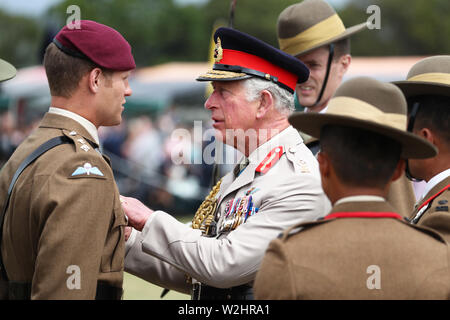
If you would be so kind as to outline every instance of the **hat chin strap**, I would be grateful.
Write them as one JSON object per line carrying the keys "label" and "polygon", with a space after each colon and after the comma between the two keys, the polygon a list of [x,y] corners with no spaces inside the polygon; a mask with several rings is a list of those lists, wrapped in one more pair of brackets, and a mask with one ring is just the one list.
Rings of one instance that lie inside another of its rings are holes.
{"label": "hat chin strap", "polygon": [[[407,131],[412,133],[416,116],[419,109],[419,102],[414,102],[409,118],[408,127],[407,126]],[[415,182],[419,182],[423,180],[424,179],[418,179],[414,177],[413,176],[410,171],[408,159],[406,159],[405,174],[407,178],[411,181]]]}
{"label": "hat chin strap", "polygon": [[309,106],[302,106],[300,102],[301,101],[298,101],[300,105],[301,106],[305,108],[312,108],[318,105],[321,100],[327,85],[328,80],[330,72],[331,66],[332,61],[334,56],[334,43],[332,43],[328,46],[329,48],[329,54],[327,64],[327,68],[325,77],[322,86],[321,90],[318,97],[316,101],[313,105]]}

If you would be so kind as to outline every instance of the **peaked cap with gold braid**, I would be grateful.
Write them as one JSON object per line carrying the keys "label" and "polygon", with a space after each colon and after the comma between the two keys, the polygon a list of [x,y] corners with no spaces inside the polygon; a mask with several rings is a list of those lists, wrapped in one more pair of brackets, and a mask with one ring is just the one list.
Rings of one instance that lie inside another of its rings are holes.
{"label": "peaked cap with gold braid", "polygon": [[294,56],[301,55],[325,45],[331,44],[346,38],[367,28],[365,22],[346,29],[342,21],[333,8],[326,2],[322,0],[306,0],[300,3],[292,5],[283,10],[279,16],[277,24],[279,46],[281,50]]}
{"label": "peaked cap with gold braid", "polygon": [[407,98],[412,96],[425,95],[435,95],[450,96],[450,55],[441,55],[439,56],[433,56],[421,60],[414,65],[409,72],[405,81],[397,81],[392,83],[399,87]]}
{"label": "peaked cap with gold braid", "polygon": [[294,57],[250,35],[235,29],[221,27],[214,33],[215,49],[215,63],[212,69],[206,73],[199,76],[196,81],[228,81],[241,80],[254,77],[273,82],[293,94],[297,83],[302,83],[308,80],[309,74],[309,69],[300,61]]}
{"label": "peaked cap with gold braid", "polygon": [[296,128],[312,136],[320,139],[321,129],[327,125],[337,125],[368,130],[390,138],[400,143],[402,147],[401,158],[426,158],[435,156],[437,152],[436,148],[427,141],[407,131],[407,103],[402,93],[394,84],[384,83],[368,77],[357,77],[347,81],[339,87],[329,104],[326,114],[297,112],[289,117],[289,122]]}

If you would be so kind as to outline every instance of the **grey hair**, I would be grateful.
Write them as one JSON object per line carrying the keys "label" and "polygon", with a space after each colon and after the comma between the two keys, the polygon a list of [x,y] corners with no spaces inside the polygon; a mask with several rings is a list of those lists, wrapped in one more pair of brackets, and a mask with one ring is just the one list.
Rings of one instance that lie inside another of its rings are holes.
{"label": "grey hair", "polygon": [[254,77],[244,80],[244,85],[246,86],[247,98],[248,101],[253,101],[260,97],[261,91],[266,90],[270,92],[273,96],[275,101],[275,109],[282,114],[288,116],[295,111],[294,98],[293,94],[272,82]]}

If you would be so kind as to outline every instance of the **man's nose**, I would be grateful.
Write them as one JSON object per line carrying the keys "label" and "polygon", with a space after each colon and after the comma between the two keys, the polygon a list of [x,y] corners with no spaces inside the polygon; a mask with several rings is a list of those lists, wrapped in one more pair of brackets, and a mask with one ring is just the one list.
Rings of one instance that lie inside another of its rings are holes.
{"label": "man's nose", "polygon": [[211,94],[205,102],[204,105],[205,109],[206,109],[210,110],[215,107],[215,101],[214,103],[215,99],[215,94],[213,91]]}
{"label": "man's nose", "polygon": [[130,86],[128,84],[125,91],[125,96],[131,96],[132,94],[132,90]]}

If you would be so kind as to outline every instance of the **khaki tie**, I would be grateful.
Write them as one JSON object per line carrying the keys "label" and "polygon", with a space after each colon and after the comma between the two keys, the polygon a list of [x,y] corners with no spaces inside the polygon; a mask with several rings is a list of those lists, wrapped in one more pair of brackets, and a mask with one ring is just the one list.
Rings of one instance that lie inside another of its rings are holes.
{"label": "khaki tie", "polygon": [[249,163],[249,159],[245,157],[234,169],[234,173],[237,178],[243,170],[247,167]]}

